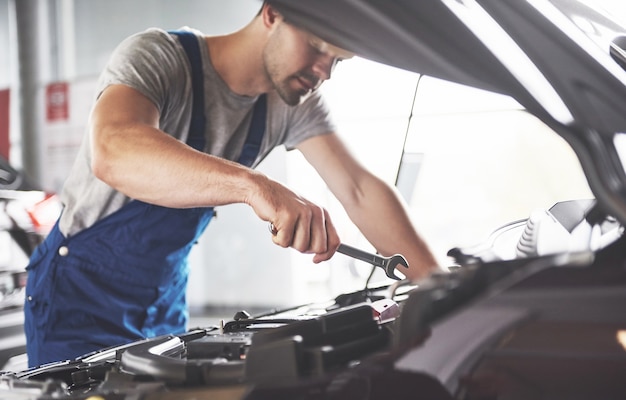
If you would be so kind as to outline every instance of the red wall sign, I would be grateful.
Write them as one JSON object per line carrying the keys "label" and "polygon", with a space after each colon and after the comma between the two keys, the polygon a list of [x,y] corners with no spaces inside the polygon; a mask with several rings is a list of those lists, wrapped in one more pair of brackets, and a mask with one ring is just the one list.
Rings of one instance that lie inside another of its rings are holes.
{"label": "red wall sign", "polygon": [[69,119],[69,92],[68,88],[69,86],[67,82],[58,82],[47,85],[46,90],[46,119],[48,122],[61,121],[65,121]]}

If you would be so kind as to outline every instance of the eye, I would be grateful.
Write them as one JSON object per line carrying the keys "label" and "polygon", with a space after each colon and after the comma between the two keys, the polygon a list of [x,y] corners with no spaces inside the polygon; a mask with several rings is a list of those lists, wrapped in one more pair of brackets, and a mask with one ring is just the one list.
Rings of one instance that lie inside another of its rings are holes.
{"label": "eye", "polygon": [[309,47],[317,54],[324,54],[325,52],[325,43],[320,41],[313,38],[312,37],[309,41]]}
{"label": "eye", "polygon": [[343,60],[336,58],[334,58],[332,62],[332,67],[333,69]]}

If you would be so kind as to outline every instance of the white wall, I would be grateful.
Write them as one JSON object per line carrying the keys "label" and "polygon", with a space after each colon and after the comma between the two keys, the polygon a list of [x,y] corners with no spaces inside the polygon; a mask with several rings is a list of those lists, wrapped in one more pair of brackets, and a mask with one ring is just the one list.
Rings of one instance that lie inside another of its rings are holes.
{"label": "white wall", "polygon": [[98,0],[78,1],[72,0],[75,16],[74,22],[76,61],[76,77],[89,76],[99,72],[105,64],[112,49],[124,38],[129,35],[151,27],[159,27],[165,29],[176,29],[186,25],[200,30],[207,34],[224,34],[240,28],[252,19],[262,4],[261,0],[175,0],[146,0],[138,1],[116,0]]}

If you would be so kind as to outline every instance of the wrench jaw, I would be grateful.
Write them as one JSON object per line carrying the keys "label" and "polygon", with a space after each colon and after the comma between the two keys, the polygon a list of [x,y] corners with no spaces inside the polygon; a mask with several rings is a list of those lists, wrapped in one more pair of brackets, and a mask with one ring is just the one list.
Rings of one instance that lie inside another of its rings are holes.
{"label": "wrench jaw", "polygon": [[397,254],[389,258],[386,264],[388,264],[384,268],[386,275],[390,278],[396,280],[400,280],[404,279],[397,275],[395,271],[397,266],[401,266],[405,268],[409,267],[406,259],[401,255]]}
{"label": "wrench jaw", "polygon": [[[408,261],[400,254],[396,254],[390,257],[385,257],[365,252],[356,248],[341,243],[337,250],[337,251],[361,261],[363,261],[383,269],[387,277],[396,280],[400,280],[404,279],[396,275],[395,270],[398,265],[402,265],[403,267],[408,268]],[[269,230],[272,230],[271,226]]]}

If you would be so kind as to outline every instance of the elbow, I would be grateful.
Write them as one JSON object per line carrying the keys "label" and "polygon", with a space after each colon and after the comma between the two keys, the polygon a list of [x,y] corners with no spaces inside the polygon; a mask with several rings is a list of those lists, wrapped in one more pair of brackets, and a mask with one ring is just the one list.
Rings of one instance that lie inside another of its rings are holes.
{"label": "elbow", "polygon": [[114,153],[111,148],[112,143],[107,143],[97,136],[100,135],[92,133],[91,156],[91,161],[90,165],[93,175],[98,179],[112,186],[115,180],[115,168]]}
{"label": "elbow", "polygon": [[104,182],[109,183],[111,179],[112,173],[112,169],[110,165],[104,160],[102,156],[97,156],[94,154],[92,154],[91,167],[93,175],[100,180]]}
{"label": "elbow", "polygon": [[337,192],[336,195],[342,204],[345,210],[349,213],[353,210],[357,210],[364,206],[367,200],[367,194],[366,196],[367,189],[363,187],[362,181],[357,179],[353,178],[350,182],[342,187],[342,190]]}

